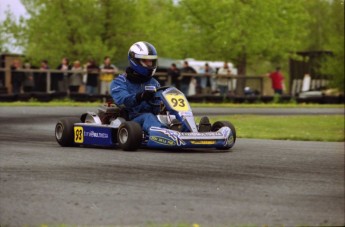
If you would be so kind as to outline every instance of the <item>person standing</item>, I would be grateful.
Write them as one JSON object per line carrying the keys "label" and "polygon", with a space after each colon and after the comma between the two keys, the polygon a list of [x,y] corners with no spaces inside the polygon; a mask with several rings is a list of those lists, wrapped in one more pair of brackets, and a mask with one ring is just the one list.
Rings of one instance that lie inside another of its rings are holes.
{"label": "person standing", "polygon": [[100,93],[104,95],[108,95],[110,93],[109,88],[110,90],[110,84],[114,77],[114,76],[118,71],[117,67],[115,65],[111,64],[111,60],[109,56],[106,56],[104,59],[104,65],[103,63],[100,67],[101,71],[100,80]]}
{"label": "person standing", "polygon": [[82,84],[83,74],[83,69],[79,60],[75,61],[74,60],[73,67],[70,69],[73,71],[69,79],[69,91],[72,93],[79,92],[79,88]]}
{"label": "person standing", "polygon": [[271,79],[272,85],[272,89],[273,89],[275,94],[281,95],[283,94],[284,82],[283,84],[284,78],[284,77],[282,73],[280,72],[281,68],[277,66],[276,71],[275,71],[269,74],[269,78]]}
{"label": "person standing", "polygon": [[[62,71],[62,72],[55,75],[54,78],[54,82],[53,84],[57,83],[57,90],[60,92],[67,92],[69,87],[69,79],[70,75],[67,70],[71,70],[71,67],[69,63],[69,59],[65,57],[63,59],[62,57],[61,63],[62,64],[58,65],[57,69]],[[55,84],[54,86],[56,86]]]}
{"label": "person standing", "polygon": [[171,86],[173,86],[179,89],[180,89],[180,84],[178,79],[180,76],[180,71],[177,67],[175,63],[172,63],[170,68],[168,70],[167,75],[170,77],[171,81]]}
{"label": "person standing", "polygon": [[98,81],[100,70],[98,66],[92,58],[88,63],[87,66],[87,74],[86,89],[86,93],[90,95],[97,95],[98,93]]}
{"label": "person standing", "polygon": [[213,79],[214,71],[212,67],[211,68],[207,62],[204,67],[200,69],[200,74],[204,74],[203,75],[200,80],[200,85],[202,94],[207,94],[211,93],[213,83]]}
{"label": "person standing", "polygon": [[11,67],[11,77],[12,93],[16,95],[16,94],[20,94],[22,86],[25,76],[24,72],[20,71],[21,69],[21,63],[19,59],[15,59],[12,64]]}
{"label": "person standing", "polygon": [[217,74],[222,76],[218,77],[217,78],[217,85],[221,95],[221,96],[226,97],[229,91],[229,85],[228,87],[229,78],[227,78],[231,76],[231,71],[229,67],[227,62],[224,62],[224,63],[223,67],[219,68],[219,69]]}
{"label": "person standing", "polygon": [[41,63],[40,68],[41,72],[35,73],[34,80],[35,86],[35,90],[39,92],[46,92],[47,90],[47,77],[48,75],[47,70],[49,69],[48,62],[47,60],[42,60]]}
{"label": "person standing", "polygon": [[[186,96],[189,95],[189,88],[191,81],[195,78],[192,76],[183,76],[182,74],[182,77],[180,81],[180,86],[181,90]],[[181,69],[181,73],[191,74],[192,73],[196,74],[196,71],[191,67],[189,65],[188,61],[184,61],[183,68]]]}
{"label": "person standing", "polygon": [[[24,72],[25,76],[23,85],[23,89],[25,93],[32,92],[34,87],[34,80],[33,73],[31,72]],[[27,61],[24,65],[24,69],[26,70],[30,70],[31,68],[31,64],[28,62]]]}

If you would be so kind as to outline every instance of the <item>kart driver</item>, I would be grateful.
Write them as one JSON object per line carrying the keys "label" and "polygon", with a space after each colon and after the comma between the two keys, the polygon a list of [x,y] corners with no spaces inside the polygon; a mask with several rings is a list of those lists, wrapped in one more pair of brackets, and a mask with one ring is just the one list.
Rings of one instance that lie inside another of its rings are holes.
{"label": "kart driver", "polygon": [[[128,54],[129,66],[124,74],[119,75],[116,79],[113,80],[110,86],[111,95],[114,101],[117,106],[123,106],[128,113],[129,120],[139,123],[144,131],[148,133],[151,126],[168,128],[160,122],[156,116],[159,111],[159,108],[151,106],[148,102],[155,96],[155,91],[145,90],[145,86],[154,86],[157,88],[161,87],[159,83],[153,76],[157,68],[157,52],[154,46],[147,42],[141,41],[133,44],[130,48]],[[175,130],[181,130],[181,123],[175,118],[169,128]]]}

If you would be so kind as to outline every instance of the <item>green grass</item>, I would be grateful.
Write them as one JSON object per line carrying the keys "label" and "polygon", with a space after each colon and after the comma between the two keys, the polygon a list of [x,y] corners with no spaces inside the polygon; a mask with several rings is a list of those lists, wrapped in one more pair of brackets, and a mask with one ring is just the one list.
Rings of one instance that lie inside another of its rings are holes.
{"label": "green grass", "polygon": [[191,103],[191,107],[208,107],[212,108],[212,107],[233,108],[344,108],[345,106],[344,104],[309,104],[303,103],[299,104],[295,103],[287,103],[283,104],[277,103],[255,103],[251,104],[245,103],[238,104],[240,103]]}
{"label": "green grass", "polygon": [[102,104],[103,103],[97,102],[76,102],[68,100],[64,101],[63,99],[62,101],[58,100],[60,101],[41,102],[35,101],[23,102],[19,101],[13,102],[0,102],[0,107],[26,107],[24,106],[31,107],[40,107],[58,107],[62,106],[69,107],[96,107]]}
{"label": "green grass", "polygon": [[344,116],[340,115],[331,115],[295,116],[275,116],[241,115],[236,115],[232,116],[218,116],[210,117],[211,122],[226,120],[232,122],[235,126],[238,138],[251,138],[264,139],[287,140],[316,141],[345,141],[344,132]]}
{"label": "green grass", "polygon": [[[344,104],[304,104],[288,103],[284,104],[268,103],[260,103],[250,104],[244,103],[240,104],[232,103],[190,103],[192,108],[199,107],[208,107],[212,108],[212,107],[235,108],[302,108],[300,107],[307,108],[344,108]],[[76,102],[69,99],[58,100],[54,100],[49,102],[39,102],[32,99],[31,101],[25,102],[18,101],[14,102],[0,102],[0,106],[40,106],[44,107],[45,106],[49,107],[58,106],[70,106],[81,107],[85,106],[96,107],[102,104],[101,102]]]}
{"label": "green grass", "polygon": [[[344,134],[344,115],[325,115],[281,116],[243,115],[233,115],[231,116],[218,116],[210,117],[211,122],[222,120],[226,120],[231,122],[235,125],[238,138],[244,138],[273,139],[311,141],[345,141]],[[223,103],[219,104],[205,103],[192,103],[191,107],[211,107],[242,108],[299,108],[303,107],[308,108],[327,108],[331,107],[340,108],[344,108],[343,104],[330,105],[308,104],[239,104]],[[61,100],[41,103],[33,100],[29,102],[0,102],[0,107],[29,106],[38,106],[49,107],[68,106],[75,107],[79,106],[84,107],[96,107],[100,105],[100,102],[75,102],[67,99],[65,100]],[[197,117],[197,122],[199,121]]]}

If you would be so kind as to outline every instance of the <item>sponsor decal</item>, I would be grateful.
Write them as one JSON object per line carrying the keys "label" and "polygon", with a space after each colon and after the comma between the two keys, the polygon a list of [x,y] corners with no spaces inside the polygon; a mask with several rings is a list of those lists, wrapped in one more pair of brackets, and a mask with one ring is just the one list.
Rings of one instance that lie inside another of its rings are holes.
{"label": "sponsor decal", "polygon": [[162,137],[158,136],[150,136],[150,140],[151,140],[159,144],[170,146],[173,146],[177,144],[172,140]]}
{"label": "sponsor decal", "polygon": [[193,115],[193,113],[188,111],[186,112],[181,112],[180,115],[185,118],[188,117],[192,117]]}
{"label": "sponsor decal", "polygon": [[[232,144],[233,142],[233,136],[230,128],[228,127],[224,127],[221,129],[221,133],[227,137],[225,137],[224,146],[228,146]],[[230,137],[230,133],[231,131],[231,135]]]}
{"label": "sponsor decal", "polygon": [[112,91],[116,90],[121,87],[119,86],[114,86],[116,87],[112,88]]}
{"label": "sponsor decal", "polygon": [[[81,135],[82,135],[83,140],[82,144],[99,145],[106,146],[113,145],[114,143],[112,137],[112,129],[108,127],[100,127],[92,125],[83,125],[82,127],[83,131]],[[78,124],[76,127],[80,127]],[[78,134],[75,134],[75,138],[76,136]]]}
{"label": "sponsor decal", "polygon": [[216,143],[216,141],[211,140],[213,141],[202,141],[194,140],[196,141],[191,141],[190,140],[191,144],[198,145],[211,145]]}
{"label": "sponsor decal", "polygon": [[145,91],[149,91],[156,92],[156,86],[150,85],[146,86],[145,87]]}
{"label": "sponsor decal", "polygon": [[225,135],[221,132],[205,132],[201,133],[197,132],[181,132],[180,135],[182,136],[186,136],[201,137],[216,136],[222,136]]}
{"label": "sponsor decal", "polygon": [[88,132],[84,132],[84,136],[87,137],[98,138],[105,139],[109,138],[109,135],[106,133],[99,133],[92,131]]}
{"label": "sponsor decal", "polygon": [[177,146],[185,145],[186,144],[183,140],[179,138],[179,132],[174,131],[160,128],[158,127],[151,127],[151,129],[150,130],[162,133],[165,135],[166,135],[175,142]]}

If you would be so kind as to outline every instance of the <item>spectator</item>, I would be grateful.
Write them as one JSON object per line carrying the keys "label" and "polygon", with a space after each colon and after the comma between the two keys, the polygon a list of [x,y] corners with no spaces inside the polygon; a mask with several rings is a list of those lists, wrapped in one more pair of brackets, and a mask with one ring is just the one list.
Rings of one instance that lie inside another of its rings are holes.
{"label": "spectator", "polygon": [[224,63],[223,67],[219,68],[218,73],[218,75],[221,75],[221,77],[217,77],[217,82],[218,88],[220,92],[221,96],[225,97],[228,94],[229,90],[228,81],[229,83],[229,78],[225,77],[227,76],[231,76],[231,71],[229,67],[227,62],[224,62]]}
{"label": "spectator", "polygon": [[[5,71],[0,71],[0,88],[4,87],[5,85]],[[0,68],[5,68],[5,61],[4,57],[0,57]]]}
{"label": "spectator", "polygon": [[115,65],[111,64],[111,60],[109,56],[106,56],[104,59],[104,65],[103,63],[100,67],[101,71],[100,82],[101,82],[100,87],[100,93],[106,95],[107,95],[110,93],[110,89],[109,91],[111,81],[114,79],[114,73],[115,75],[118,71],[117,67]]}
{"label": "spectator", "polygon": [[284,77],[280,71],[281,69],[282,68],[278,67],[277,66],[276,71],[275,71],[269,74],[269,78],[271,79],[272,83],[272,87],[274,91],[275,94],[282,95],[284,86],[283,81],[284,81]]}
{"label": "spectator", "polygon": [[4,83],[5,79],[5,72],[4,71],[0,71],[0,88],[4,87],[5,81]]}
{"label": "spectator", "polygon": [[80,61],[76,60],[78,61],[74,61],[73,66],[71,69],[73,71],[69,79],[69,92],[79,92],[79,88],[82,84],[83,74],[83,69],[81,66],[81,65]]}
{"label": "spectator", "polygon": [[203,75],[200,80],[200,85],[202,94],[210,94],[214,83],[214,77],[213,79],[214,72],[213,68],[210,67],[208,63],[206,63],[204,67],[200,69],[200,74],[204,74]]}
{"label": "spectator", "polygon": [[172,63],[170,68],[168,70],[167,75],[170,77],[171,81],[171,86],[173,86],[179,89],[180,89],[180,84],[178,79],[180,76],[180,71],[177,67],[175,63]]}
{"label": "spectator", "polygon": [[47,74],[45,71],[49,69],[48,62],[47,60],[42,60],[41,62],[40,69],[42,72],[35,73],[34,79],[35,89],[36,91],[41,92],[46,92]]}
{"label": "spectator", "polygon": [[[53,75],[54,81],[57,80],[57,87],[53,90],[56,90],[60,92],[67,92],[69,87],[69,81],[70,73],[68,73],[68,70],[71,70],[71,67],[69,63],[69,59],[65,57],[63,59],[62,57],[61,63],[62,64],[58,65],[57,69],[63,71],[62,73],[59,73],[54,76]],[[56,83],[55,81],[54,83]]]}
{"label": "spectator", "polygon": [[98,66],[96,64],[94,60],[89,60],[88,64],[87,65],[87,76],[86,89],[86,93],[90,95],[94,95],[98,94],[98,79],[100,70]]}
{"label": "spectator", "polygon": [[21,69],[21,63],[19,59],[15,59],[12,64],[11,67],[11,78],[12,90],[13,94],[20,94],[25,75],[24,76],[24,72],[20,71]]}
{"label": "spectator", "polygon": [[[32,92],[34,88],[34,80],[33,73],[31,72],[24,72],[25,77],[24,78],[23,89],[25,93],[30,92]],[[29,70],[31,69],[31,64],[27,62],[24,65],[24,69]]]}
{"label": "spectator", "polygon": [[[180,82],[180,86],[181,90],[186,96],[190,95],[188,91],[189,91],[189,87],[192,80],[193,79],[195,79],[191,76],[183,76],[183,74]],[[181,68],[181,73],[189,73],[187,74],[195,73],[196,75],[196,71],[193,68],[189,66],[188,61],[184,61],[184,64],[182,70]]]}

